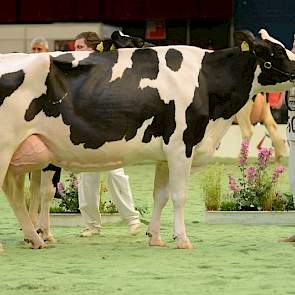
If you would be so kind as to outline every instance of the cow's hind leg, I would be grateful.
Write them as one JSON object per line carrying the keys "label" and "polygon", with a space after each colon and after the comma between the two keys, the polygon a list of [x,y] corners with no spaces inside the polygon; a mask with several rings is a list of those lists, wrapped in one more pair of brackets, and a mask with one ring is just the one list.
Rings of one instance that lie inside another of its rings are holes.
{"label": "cow's hind leg", "polygon": [[47,171],[43,172],[42,170],[41,175],[40,192],[41,202],[41,206],[39,218],[38,229],[39,232],[44,241],[46,241],[55,242],[54,238],[51,232],[50,219],[50,208],[52,200],[54,196],[55,190],[55,188],[52,181],[55,171]]}
{"label": "cow's hind leg", "polygon": [[161,240],[160,235],[160,219],[162,210],[165,206],[169,198],[169,189],[168,185],[169,179],[169,172],[167,163],[162,162],[157,164],[156,168],[154,184],[154,194],[153,192],[154,203],[151,221],[148,228],[147,234],[150,238],[149,243],[150,246],[165,246],[165,243]]}
{"label": "cow's hind leg", "polygon": [[46,245],[42,239],[40,238],[35,229],[32,222],[25,204],[24,191],[24,182],[25,174],[17,174],[9,167],[3,186],[3,190],[6,195],[11,206],[21,226],[26,240],[30,241],[32,243],[32,247],[36,249],[46,247]]}
{"label": "cow's hind leg", "polygon": [[33,224],[36,229],[37,227],[39,213],[40,201],[40,192],[41,174],[41,170],[36,170],[31,172],[30,179],[30,199],[29,214],[31,218]]}

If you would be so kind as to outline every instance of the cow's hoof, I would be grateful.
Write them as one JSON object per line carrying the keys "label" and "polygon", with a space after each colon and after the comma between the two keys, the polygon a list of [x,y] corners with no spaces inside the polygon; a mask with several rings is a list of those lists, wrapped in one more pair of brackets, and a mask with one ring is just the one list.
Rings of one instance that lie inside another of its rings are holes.
{"label": "cow's hoof", "polygon": [[34,249],[42,249],[47,247],[47,245],[42,241],[35,241],[35,242],[31,240],[30,243],[31,241],[31,248]]}
{"label": "cow's hoof", "polygon": [[56,243],[56,242],[55,238],[51,235],[48,235],[48,236],[44,238],[44,241],[51,243]]}
{"label": "cow's hoof", "polygon": [[164,247],[166,246],[165,242],[164,242],[160,239],[151,239],[149,242],[149,246],[153,246]]}
{"label": "cow's hoof", "polygon": [[292,242],[290,243],[295,242],[295,234],[287,238],[279,240],[281,241],[279,242]]}
{"label": "cow's hoof", "polygon": [[192,244],[188,241],[180,241],[176,243],[178,249],[193,249],[193,248]]}
{"label": "cow's hoof", "polygon": [[46,231],[41,229],[37,229],[39,230],[37,231],[39,235],[39,236],[42,240],[46,242],[55,243],[56,241],[51,233],[49,233]]}

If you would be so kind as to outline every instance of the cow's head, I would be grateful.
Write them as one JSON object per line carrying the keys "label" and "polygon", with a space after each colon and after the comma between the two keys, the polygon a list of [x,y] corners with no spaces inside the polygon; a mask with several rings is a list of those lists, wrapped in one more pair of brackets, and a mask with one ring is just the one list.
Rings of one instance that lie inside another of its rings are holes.
{"label": "cow's head", "polygon": [[142,38],[138,37],[134,37],[127,35],[124,34],[120,31],[114,31],[111,36],[111,38],[116,48],[137,48],[150,47],[154,46],[154,45],[143,40]]}
{"label": "cow's head", "polygon": [[270,36],[269,35],[266,30],[262,29],[259,33],[261,38],[256,38],[251,32],[247,31],[235,32],[235,39],[243,53],[247,53],[252,54],[254,58],[256,58],[257,63],[260,67],[261,71],[258,76],[258,83],[262,85],[276,85],[276,84],[288,81],[295,82],[295,55],[291,51],[287,50],[283,44]]}

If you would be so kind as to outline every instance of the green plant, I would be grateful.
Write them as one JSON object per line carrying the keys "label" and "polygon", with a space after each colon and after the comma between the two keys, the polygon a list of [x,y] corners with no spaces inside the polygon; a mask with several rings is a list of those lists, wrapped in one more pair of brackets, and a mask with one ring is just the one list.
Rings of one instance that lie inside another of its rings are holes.
{"label": "green plant", "polygon": [[118,213],[118,210],[115,204],[110,200],[106,201],[102,202],[101,200],[99,208],[100,213]]}
{"label": "green plant", "polygon": [[229,186],[231,190],[233,199],[239,206],[239,210],[272,210],[274,204],[278,207],[283,207],[284,204],[278,205],[280,195],[276,190],[279,176],[284,170],[283,166],[278,166],[272,172],[269,168],[270,157],[272,153],[272,149],[263,148],[259,151],[256,163],[255,165],[249,166],[247,161],[248,159],[248,153],[249,145],[247,141],[243,141],[239,161],[239,166],[241,175],[237,182],[233,176],[229,176]]}
{"label": "green plant", "polygon": [[294,209],[293,195],[289,193],[285,193],[281,194],[282,193],[277,193],[274,198],[272,204],[272,210],[277,211],[283,211],[294,210],[295,208]]}
{"label": "green plant", "polygon": [[108,191],[106,184],[105,186],[105,181],[102,179],[100,182],[100,200],[99,209],[100,213],[118,213],[118,210],[116,206],[112,201],[111,199],[106,196],[106,194]]}
{"label": "green plant", "polygon": [[205,208],[208,210],[218,210],[220,205],[221,187],[221,176],[224,170],[223,166],[222,166],[215,164],[208,167],[203,176],[201,179],[200,187],[204,195]]}
{"label": "green plant", "polygon": [[135,211],[136,209],[140,214],[142,217],[149,213],[150,211],[148,206],[146,205],[138,205],[135,207]]}
{"label": "green plant", "polygon": [[231,199],[227,199],[225,200],[221,200],[220,205],[220,211],[238,211],[239,209],[239,205],[235,200]]}
{"label": "green plant", "polygon": [[60,195],[61,198],[58,207],[65,212],[71,212],[75,213],[80,212],[79,208],[78,193],[78,182],[77,175],[73,173],[70,173],[64,184],[61,182],[58,183],[58,191]]}

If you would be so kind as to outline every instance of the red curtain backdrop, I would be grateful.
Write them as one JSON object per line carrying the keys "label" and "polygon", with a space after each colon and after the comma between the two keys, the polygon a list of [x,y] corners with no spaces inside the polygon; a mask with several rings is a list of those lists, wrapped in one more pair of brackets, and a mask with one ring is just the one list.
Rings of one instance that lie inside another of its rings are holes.
{"label": "red curtain backdrop", "polygon": [[20,10],[19,17],[19,22],[41,22],[64,21],[78,21],[82,20],[91,21],[99,21],[102,17],[102,0],[95,0],[97,1],[89,0],[42,0],[42,6],[40,0],[21,0],[19,10]]}
{"label": "red curtain backdrop", "polygon": [[18,23],[66,21],[120,21],[124,20],[133,21],[143,21],[153,19],[175,20],[194,19],[231,19],[233,12],[233,0],[225,0],[221,1],[211,0],[184,0],[180,1],[162,0],[69,0],[6,0],[1,7],[0,14],[0,23],[10,22]]}
{"label": "red curtain backdrop", "polygon": [[0,22],[3,23],[15,23],[17,20],[17,8],[16,1],[18,0],[11,0],[7,1],[2,1],[5,3],[1,3],[0,16]]}

